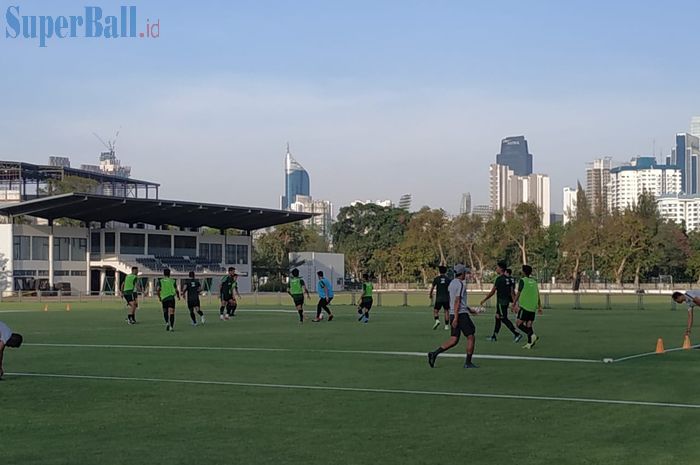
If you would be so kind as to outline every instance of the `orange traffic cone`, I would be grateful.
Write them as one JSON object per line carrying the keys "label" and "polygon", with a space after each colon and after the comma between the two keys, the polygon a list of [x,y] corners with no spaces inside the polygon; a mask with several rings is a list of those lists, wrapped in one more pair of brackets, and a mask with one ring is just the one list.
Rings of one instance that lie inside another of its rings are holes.
{"label": "orange traffic cone", "polygon": [[686,334],[684,338],[684,340],[682,348],[685,350],[690,350],[691,348],[691,342],[689,337],[690,336]]}
{"label": "orange traffic cone", "polygon": [[658,338],[656,348],[655,354],[662,354],[665,352],[664,347],[663,340],[662,338]]}
{"label": "orange traffic cone", "polygon": [[69,312],[71,311],[71,307],[70,304],[66,304],[66,311]]}
{"label": "orange traffic cone", "polygon": [[48,304],[45,304],[44,308],[44,312],[48,312]]}

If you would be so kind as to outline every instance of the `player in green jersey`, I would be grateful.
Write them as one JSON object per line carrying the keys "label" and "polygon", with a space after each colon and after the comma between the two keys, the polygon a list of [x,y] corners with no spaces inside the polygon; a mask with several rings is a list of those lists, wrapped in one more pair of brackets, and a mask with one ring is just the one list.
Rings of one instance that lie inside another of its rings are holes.
{"label": "player in green jersey", "polygon": [[531,277],[533,270],[531,266],[527,265],[523,265],[522,269],[524,277],[520,279],[517,292],[514,301],[514,307],[517,312],[517,317],[516,324],[528,337],[528,343],[522,347],[530,350],[535,345],[539,338],[534,332],[533,325],[536,313],[542,315],[542,308],[537,281]]}
{"label": "player in green jersey", "polygon": [[127,320],[128,324],[136,324],[135,315],[138,305],[137,297],[138,271],[138,267],[132,267],[131,274],[127,275],[121,285],[121,292],[129,308],[127,316]]}

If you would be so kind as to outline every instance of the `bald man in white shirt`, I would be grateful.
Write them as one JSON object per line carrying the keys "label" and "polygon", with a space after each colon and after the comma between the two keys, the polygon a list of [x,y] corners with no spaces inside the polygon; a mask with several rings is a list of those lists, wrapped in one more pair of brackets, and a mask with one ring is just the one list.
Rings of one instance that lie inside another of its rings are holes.
{"label": "bald man in white shirt", "polygon": [[0,322],[0,380],[4,374],[3,365],[3,359],[5,347],[18,348],[20,347],[23,341],[22,335],[17,333],[13,333],[8,325],[1,321]]}

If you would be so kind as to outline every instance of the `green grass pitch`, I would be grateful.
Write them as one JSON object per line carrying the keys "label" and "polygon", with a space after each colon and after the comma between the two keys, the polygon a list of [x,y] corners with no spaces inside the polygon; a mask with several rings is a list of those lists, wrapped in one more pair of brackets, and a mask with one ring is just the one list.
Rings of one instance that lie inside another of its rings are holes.
{"label": "green grass pitch", "polygon": [[[255,307],[244,302],[235,319],[219,322],[216,302],[205,306],[209,322],[192,328],[184,303],[179,303],[175,333],[166,333],[156,301],[142,304],[135,327],[125,324],[125,307],[116,301],[71,304],[71,311],[54,301],[44,313],[42,303],[0,303],[0,318],[26,337],[23,348],[5,351],[5,378],[0,384],[0,449],[3,464],[152,464],[481,464],[700,464],[700,350],[677,351],[606,364],[599,361],[654,351],[657,337],[663,337],[667,348],[680,347],[687,314],[683,306],[672,312],[666,300],[647,303],[644,310],[637,310],[633,300],[616,302],[614,310],[602,310],[602,301],[578,311],[559,301],[534,323],[541,342],[530,352],[513,343],[504,327],[498,343],[485,342],[493,327],[493,311],[474,318],[478,328],[475,361],[481,369],[463,370],[464,340],[430,369],[423,354],[447,338],[447,330],[432,330],[431,311],[417,300],[410,307],[374,308],[370,325],[358,324],[353,306],[335,305],[336,320],[300,325],[290,306],[277,307],[272,299]],[[480,355],[573,359],[568,361],[484,358]]]}

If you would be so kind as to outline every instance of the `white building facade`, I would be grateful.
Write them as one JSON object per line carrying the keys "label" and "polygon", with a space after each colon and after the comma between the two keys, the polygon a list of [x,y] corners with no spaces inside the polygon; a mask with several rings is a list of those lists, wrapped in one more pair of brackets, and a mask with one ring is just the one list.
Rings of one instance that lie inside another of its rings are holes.
{"label": "white building facade", "polygon": [[575,218],[577,209],[577,188],[565,187],[563,190],[563,224],[566,224]]}
{"label": "white building facade", "polygon": [[490,168],[490,198],[492,210],[510,210],[521,203],[530,202],[535,204],[541,211],[542,226],[549,226],[551,209],[550,200],[550,180],[547,175],[534,173],[526,176],[518,176],[508,167],[504,165],[492,164]]}
{"label": "white building facade", "polygon": [[664,219],[672,221],[678,224],[683,224],[688,232],[700,229],[700,196],[669,195],[660,197],[657,200],[658,207],[661,217]]}
{"label": "white building facade", "polygon": [[302,222],[303,224],[315,228],[320,234],[329,239],[331,236],[331,229],[333,221],[333,206],[331,202],[324,200],[313,200],[310,196],[296,195],[296,201],[289,205],[289,210],[302,213],[310,213],[316,215],[309,219]]}
{"label": "white building facade", "polygon": [[610,169],[609,200],[608,206],[610,210],[622,210],[635,206],[640,195],[645,192],[652,194],[656,197],[680,194],[682,189],[681,180],[681,170],[673,166],[659,165],[653,157],[639,157],[632,160],[629,165],[620,166]]}

